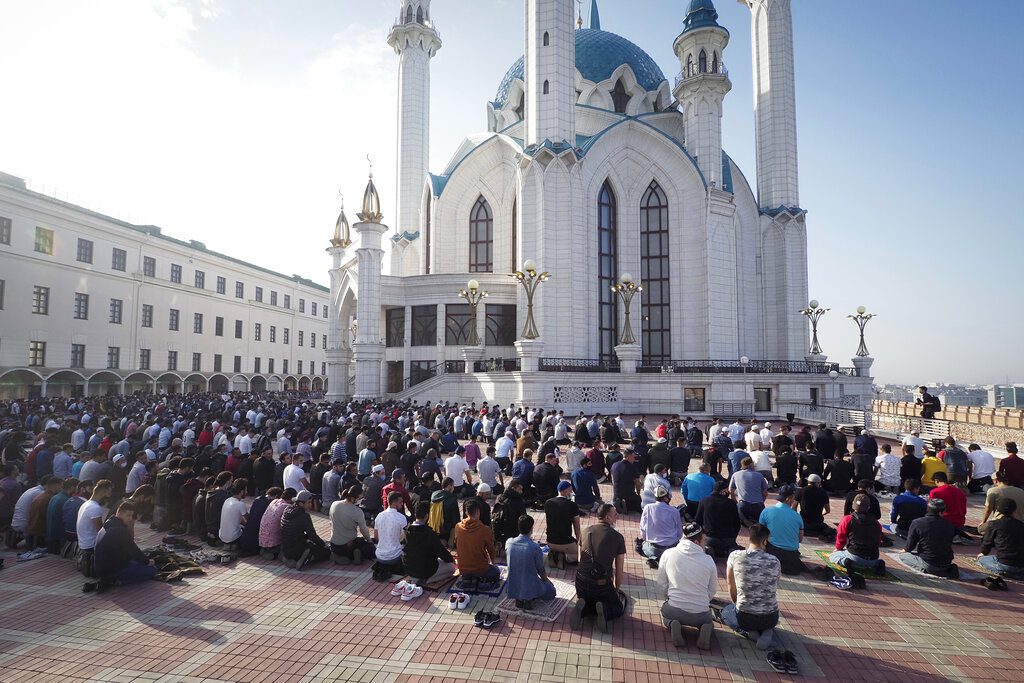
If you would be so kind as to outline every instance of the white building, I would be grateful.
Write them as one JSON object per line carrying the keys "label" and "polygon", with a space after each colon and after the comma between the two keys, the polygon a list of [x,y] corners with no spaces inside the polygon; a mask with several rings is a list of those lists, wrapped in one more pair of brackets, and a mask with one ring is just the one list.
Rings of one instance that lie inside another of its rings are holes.
{"label": "white building", "polygon": [[323,390],[326,377],[328,289],[297,276],[286,276],[207,249],[201,242],[177,240],[161,233],[159,227],[132,225],[27,189],[23,180],[0,173],[0,398],[27,396],[118,393],[139,390],[173,392],[193,390]]}
{"label": "white building", "polygon": [[[344,398],[353,372],[356,396],[487,400],[587,410],[683,410],[696,414],[778,414],[794,404],[862,405],[871,397],[870,358],[854,359],[855,368],[843,369],[809,350],[808,324],[798,311],[808,305],[806,213],[798,197],[793,40],[789,0],[745,0],[751,9],[757,154],[757,192],[721,147],[722,101],[732,88],[727,68],[729,35],[710,0],[691,0],[673,47],[681,68],[673,84],[640,46],[602,29],[596,0],[592,2],[589,29],[575,16],[573,0],[526,0],[525,55],[508,70],[487,107],[487,132],[468,136],[441,173],[428,172],[430,60],[442,45],[427,0],[403,0],[388,41],[399,54],[398,213],[393,231],[382,223],[379,198],[370,180],[353,240],[343,214],[331,247],[330,396]],[[537,290],[534,311],[539,339],[526,338],[527,294],[509,275],[530,258],[553,276]],[[624,306],[610,288],[630,272],[644,287],[631,309],[638,340],[628,339]],[[456,295],[471,277],[490,295],[470,320],[471,308]],[[480,344],[470,345],[472,325],[481,332]],[[353,320],[358,320],[355,344],[347,343]],[[388,246],[391,275],[381,274]]]}

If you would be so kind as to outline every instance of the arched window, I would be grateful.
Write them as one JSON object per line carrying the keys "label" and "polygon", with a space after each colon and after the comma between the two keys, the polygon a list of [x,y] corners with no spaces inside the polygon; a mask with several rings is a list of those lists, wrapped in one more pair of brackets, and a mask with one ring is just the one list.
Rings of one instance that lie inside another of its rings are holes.
{"label": "arched window", "polygon": [[430,262],[431,252],[432,230],[432,203],[433,199],[432,194],[428,193],[427,203],[425,215],[424,244],[424,262],[425,260],[424,274],[430,274],[431,270]]}
{"label": "arched window", "polygon": [[714,73],[719,73],[719,60],[718,56],[717,51],[713,52],[713,56],[711,72]]}
{"label": "arched window", "polygon": [[603,361],[616,361],[614,348],[618,343],[618,312],[617,297],[610,288],[617,280],[617,211],[615,195],[607,179],[600,189],[598,200],[598,239],[599,273],[598,290],[599,312],[599,358]]}
{"label": "arched window", "polygon": [[424,16],[422,7],[418,7],[420,8],[417,8],[417,23],[422,24],[424,23]]}
{"label": "arched window", "polygon": [[514,201],[512,209],[511,232],[511,266],[510,273],[519,270],[517,253],[518,249],[518,218],[517,205],[518,201],[516,197]]}
{"label": "arched window", "polygon": [[630,97],[626,90],[624,82],[619,78],[610,94],[612,99],[615,111],[619,113],[625,113],[630,99]]}
{"label": "arched window", "polygon": [[693,63],[692,54],[687,56],[686,73],[684,75],[688,77],[694,75],[694,67]]}
{"label": "arched window", "polygon": [[525,100],[525,94],[519,98],[518,103],[514,110],[518,118],[521,120],[524,118]]}
{"label": "arched window", "polygon": [[490,207],[486,200],[481,195],[471,210],[469,228],[469,272],[493,272],[493,219]]}
{"label": "arched window", "polygon": [[642,199],[640,208],[641,282],[644,288],[641,310],[642,326],[642,364],[647,365],[662,365],[671,360],[670,291],[669,260],[669,215],[667,199],[657,182],[653,180]]}
{"label": "arched window", "polygon": [[406,18],[406,23],[412,23],[414,15],[413,12],[413,8],[411,5],[407,7]]}
{"label": "arched window", "polygon": [[546,47],[550,45],[550,37],[548,32],[543,33],[543,46],[545,46]]}
{"label": "arched window", "polygon": [[707,58],[706,51],[702,49],[699,54],[698,65],[700,73],[707,73]]}
{"label": "arched window", "polygon": [[543,86],[543,94],[549,94],[549,81],[544,81]]}

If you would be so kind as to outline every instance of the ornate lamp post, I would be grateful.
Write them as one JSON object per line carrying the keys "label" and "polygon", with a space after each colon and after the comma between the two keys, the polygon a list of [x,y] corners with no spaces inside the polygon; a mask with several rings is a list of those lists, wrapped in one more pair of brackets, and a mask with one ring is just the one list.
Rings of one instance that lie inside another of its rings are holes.
{"label": "ornate lamp post", "polygon": [[620,282],[610,286],[611,291],[618,295],[623,303],[625,312],[625,320],[620,342],[621,345],[633,345],[637,343],[632,330],[630,308],[633,297],[639,292],[643,291],[642,286],[634,282],[631,274],[627,273],[623,273],[620,278]]}
{"label": "ornate lamp post", "polygon": [[823,315],[831,309],[825,308],[820,308],[818,300],[811,300],[806,308],[800,310],[799,313],[805,316],[810,320],[812,327],[812,342],[808,353],[812,356],[821,356],[822,352],[817,335],[817,328],[818,322]]}
{"label": "ornate lamp post", "polygon": [[527,315],[522,337],[527,340],[533,340],[538,339],[540,335],[534,319],[533,310],[535,292],[540,283],[547,280],[551,277],[547,271],[538,273],[536,264],[531,258],[524,262],[522,270],[515,272],[510,276],[523,285],[527,298]]}
{"label": "ornate lamp post", "polygon": [[357,329],[358,327],[356,319],[353,319],[352,324],[349,329],[351,335],[352,343],[355,343],[357,339]]}
{"label": "ornate lamp post", "polygon": [[480,343],[477,326],[477,314],[478,306],[481,301],[489,296],[488,292],[479,289],[479,283],[476,279],[468,281],[466,289],[460,289],[458,293],[460,297],[467,301],[470,307],[471,315],[471,324],[468,345],[472,347],[478,346]]}
{"label": "ornate lamp post", "polygon": [[866,312],[865,306],[859,306],[856,311],[856,315],[848,315],[847,318],[852,320],[858,325],[860,333],[860,343],[856,355],[859,357],[867,357],[869,353],[865,343],[864,334],[865,326],[875,315]]}

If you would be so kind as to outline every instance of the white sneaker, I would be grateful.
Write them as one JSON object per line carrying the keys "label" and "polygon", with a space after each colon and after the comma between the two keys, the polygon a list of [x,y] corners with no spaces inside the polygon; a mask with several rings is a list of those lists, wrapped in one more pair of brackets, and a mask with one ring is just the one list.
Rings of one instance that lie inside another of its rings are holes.
{"label": "white sneaker", "polygon": [[424,592],[423,588],[411,583],[407,583],[402,593],[401,598],[402,601],[407,602],[421,596]]}
{"label": "white sneaker", "polygon": [[464,593],[458,594],[458,599],[457,606],[459,610],[463,610],[467,609],[470,604],[472,600],[472,596]]}
{"label": "white sneaker", "polygon": [[405,588],[409,585],[409,582],[402,580],[395,584],[390,593],[394,597],[398,597],[403,595]]}
{"label": "white sneaker", "polygon": [[459,599],[461,594],[457,593],[452,593],[449,598],[449,609],[454,610],[459,609]]}

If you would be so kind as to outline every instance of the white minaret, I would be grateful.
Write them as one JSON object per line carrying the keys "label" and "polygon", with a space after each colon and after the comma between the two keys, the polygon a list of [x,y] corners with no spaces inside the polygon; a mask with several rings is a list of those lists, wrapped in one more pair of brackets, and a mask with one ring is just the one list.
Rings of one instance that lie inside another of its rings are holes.
{"label": "white minaret", "polygon": [[356,251],[358,274],[358,298],[356,304],[358,326],[356,339],[352,346],[355,364],[356,385],[354,397],[361,399],[376,399],[382,395],[382,378],[381,374],[385,345],[381,338],[381,304],[383,255],[382,236],[389,228],[383,224],[379,197],[371,175],[363,196],[362,211],[357,215],[360,221],[352,227],[359,237],[359,247]]}
{"label": "white minaret", "polygon": [[575,147],[575,108],[576,100],[575,75],[575,55],[574,0],[527,0],[526,7],[525,35],[526,145],[539,145],[548,140],[557,145],[564,141]]}
{"label": "white minaret", "polygon": [[685,124],[685,142],[689,151],[696,156],[698,165],[709,184],[722,189],[722,135],[721,130],[722,106],[725,95],[731,90],[731,83],[723,63],[724,51],[729,41],[729,33],[717,23],[718,15],[711,0],[691,0],[684,22],[684,31],[674,40],[673,49],[681,64],[680,78],[673,93],[681,105]]}
{"label": "white minaret", "polygon": [[388,37],[388,42],[400,57],[399,63],[397,169],[397,215],[394,227],[399,234],[405,232],[414,233],[420,230],[422,190],[429,166],[430,60],[442,46],[441,39],[430,18],[430,0],[401,0],[400,14]]}
{"label": "white minaret", "polygon": [[781,206],[799,207],[795,98],[794,58],[791,7],[791,0],[738,0],[750,7],[752,14],[751,30],[752,36],[754,102],[756,129],[758,201],[762,209],[775,209]]}

